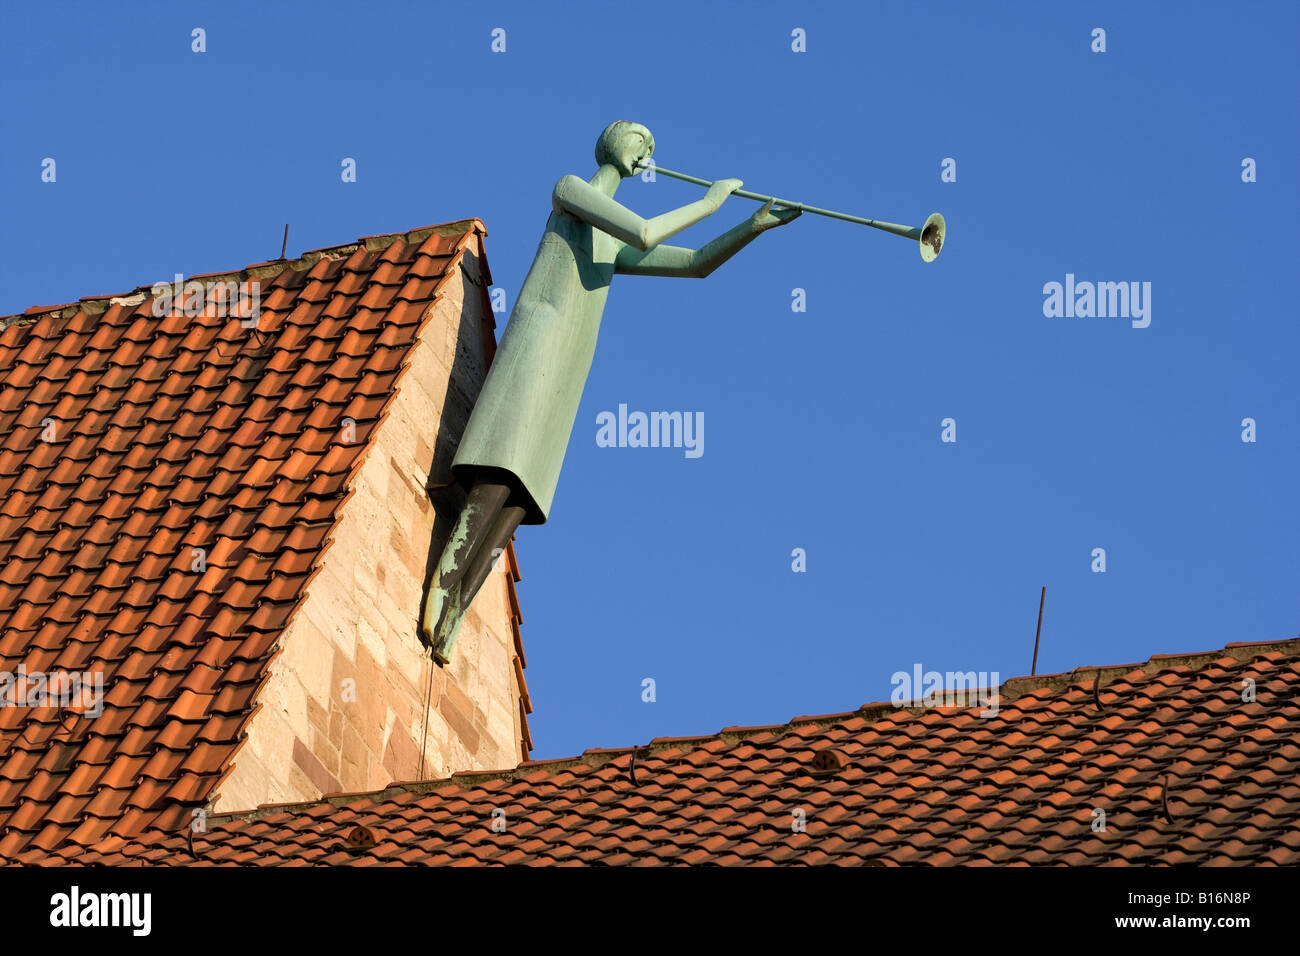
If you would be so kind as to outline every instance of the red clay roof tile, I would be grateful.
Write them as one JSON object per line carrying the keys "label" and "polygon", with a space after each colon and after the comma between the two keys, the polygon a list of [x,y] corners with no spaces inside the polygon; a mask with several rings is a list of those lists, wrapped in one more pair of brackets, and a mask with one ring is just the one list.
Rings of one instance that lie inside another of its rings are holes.
{"label": "red clay roof tile", "polygon": [[[663,738],[637,750],[636,783],[631,778],[631,750],[593,750],[567,760],[526,762],[512,772],[455,774],[450,780],[396,785],[384,791],[213,818],[193,843],[200,864],[474,865],[479,864],[699,864],[1073,865],[1132,864],[1295,865],[1300,862],[1300,746],[1295,743],[1300,730],[1300,640],[1157,659],[1139,668],[1105,668],[1005,682],[997,716],[979,717],[982,706],[923,710],[872,703],[851,714],[804,717],[779,727],[729,728],[715,737]],[[103,847],[102,863],[127,863],[145,853],[153,864],[192,865],[185,838],[158,835]],[[353,857],[334,848],[358,822],[375,831],[377,847]],[[845,757],[845,766],[824,777],[807,773],[808,755],[828,746]],[[63,863],[80,851],[67,847],[55,853],[27,852],[22,862]],[[1256,680],[1257,701],[1241,703],[1239,689],[1245,675]],[[1233,722],[1208,718],[1212,702],[1228,702]],[[489,808],[506,810],[508,831],[493,833]],[[1105,716],[1095,709],[1093,677],[1101,672]],[[1094,806],[1107,811],[1107,830],[1093,832]],[[21,820],[31,828],[43,824],[28,802]],[[803,811],[805,833],[791,826],[795,810]],[[1166,794],[1173,822],[1163,819],[1162,792]]]}
{"label": "red clay roof tile", "polygon": [[[0,707],[0,854],[101,839],[109,829],[128,838],[150,827],[184,825],[191,807],[208,799],[248,722],[281,630],[298,602],[346,494],[346,479],[357,464],[415,340],[415,323],[429,307],[447,270],[482,224],[474,220],[439,227],[423,244],[441,255],[416,259],[417,243],[403,235],[375,237],[299,259],[268,263],[256,330],[217,313],[152,315],[152,298],[90,314],[84,298],[65,320],[46,307],[0,323],[0,672],[41,664],[101,670],[106,701],[102,715],[77,722],[57,746],[35,745],[61,730],[55,709]],[[357,442],[335,443],[345,412],[358,421]],[[206,547],[210,578],[192,570],[191,547]],[[41,441],[45,418],[54,418],[58,441]],[[214,276],[246,281],[248,273]]]}

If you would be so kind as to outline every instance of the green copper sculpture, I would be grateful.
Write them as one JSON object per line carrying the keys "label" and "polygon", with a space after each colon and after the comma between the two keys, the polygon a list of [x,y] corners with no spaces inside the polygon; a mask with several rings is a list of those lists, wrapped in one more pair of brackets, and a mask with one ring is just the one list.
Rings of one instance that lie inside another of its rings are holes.
{"label": "green copper sculpture", "polygon": [[654,153],[654,138],[644,125],[619,121],[606,128],[596,144],[597,172],[588,182],[569,174],[558,182],[552,196],[553,211],[451,466],[456,479],[469,488],[468,498],[444,550],[428,591],[421,628],[441,663],[450,660],[464,613],[519,524],[545,523],[592,360],[609,286],[615,274],[705,277],[760,234],[799,217],[801,210],[766,206],[698,251],[660,243],[717,211],[742,181],[730,178],[711,185],[703,198],[647,221],[612,198],[622,179],[634,175],[639,162]]}
{"label": "green copper sculpture", "polygon": [[[655,147],[650,131],[641,124],[619,121],[605,128],[596,145],[597,172],[588,182],[568,174],[557,183],[552,196],[553,211],[451,466],[456,479],[470,491],[431,580],[420,627],[439,662],[450,661],[464,613],[519,525],[545,523],[591,364],[608,290],[614,274],[703,278],[761,234],[809,212],[864,224],[919,240],[923,260],[932,261],[943,244],[945,225],[936,213],[920,229],[878,222],[758,194],[739,192],[739,178],[708,182],[660,168],[658,172],[709,187],[703,198],[647,221],[611,198],[621,182],[647,163]],[[766,201],[758,212],[698,250],[660,244],[665,240],[716,212],[732,193]]]}

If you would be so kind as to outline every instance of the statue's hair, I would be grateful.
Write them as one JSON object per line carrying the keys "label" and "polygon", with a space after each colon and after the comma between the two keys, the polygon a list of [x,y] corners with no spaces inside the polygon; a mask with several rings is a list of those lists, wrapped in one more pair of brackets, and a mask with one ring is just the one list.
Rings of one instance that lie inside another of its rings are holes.
{"label": "statue's hair", "polygon": [[637,133],[644,137],[649,146],[648,153],[654,153],[654,139],[649,130],[643,124],[627,121],[616,121],[608,126],[602,133],[597,142],[595,149],[595,158],[599,165],[617,165],[615,159],[620,141],[630,133]]}

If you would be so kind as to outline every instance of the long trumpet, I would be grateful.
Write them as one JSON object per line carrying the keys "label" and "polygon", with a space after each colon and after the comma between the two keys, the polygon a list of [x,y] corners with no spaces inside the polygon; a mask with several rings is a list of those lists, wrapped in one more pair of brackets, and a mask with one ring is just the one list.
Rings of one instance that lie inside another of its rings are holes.
{"label": "long trumpet", "polygon": [[[899,236],[918,241],[921,258],[926,262],[932,262],[937,258],[946,239],[946,224],[943,216],[938,212],[932,213],[921,227],[909,226],[869,219],[749,191],[738,188],[731,195],[763,202],[771,201],[776,205],[827,217],[869,226]],[[641,159],[635,165],[675,179],[706,187],[712,186],[713,182],[674,171]]]}

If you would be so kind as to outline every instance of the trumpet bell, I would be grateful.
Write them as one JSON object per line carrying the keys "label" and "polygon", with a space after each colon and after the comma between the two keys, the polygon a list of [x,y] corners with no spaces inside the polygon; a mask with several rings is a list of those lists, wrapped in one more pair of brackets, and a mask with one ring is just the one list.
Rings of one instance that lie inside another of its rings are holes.
{"label": "trumpet bell", "polygon": [[943,216],[936,212],[929,216],[920,231],[919,246],[921,258],[926,262],[932,262],[937,258],[946,239],[946,223]]}

